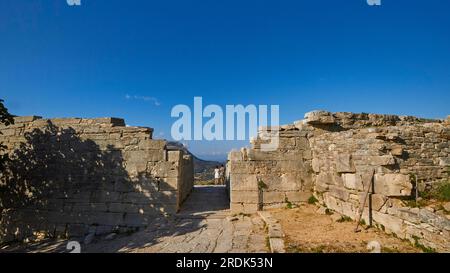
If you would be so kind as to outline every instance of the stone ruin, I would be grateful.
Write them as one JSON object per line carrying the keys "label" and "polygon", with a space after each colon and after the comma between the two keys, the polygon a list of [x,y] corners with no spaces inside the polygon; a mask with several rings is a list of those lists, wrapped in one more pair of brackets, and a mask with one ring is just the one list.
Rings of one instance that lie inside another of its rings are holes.
{"label": "stone ruin", "polygon": [[111,118],[84,119],[78,118],[49,119],[33,117],[16,117],[14,125],[6,126],[0,125],[0,143],[6,146],[10,159],[0,174],[0,243],[15,240],[44,236],[80,237],[91,233],[100,234],[115,232],[129,232],[148,225],[156,218],[177,212],[193,187],[193,161],[191,156],[184,151],[170,148],[165,140],[152,139],[153,129],[141,127],[126,127],[123,119]]}
{"label": "stone ruin", "polygon": [[[260,130],[260,136],[250,142],[252,147],[230,152],[227,168],[231,213],[251,213],[269,208],[289,206],[317,199],[322,206],[356,220],[364,203],[363,220],[389,233],[439,251],[450,251],[450,217],[429,207],[420,208],[408,206],[417,191],[424,192],[450,179],[450,120],[429,120],[406,116],[342,113],[331,113],[324,111],[314,111],[305,115],[305,119],[289,125]],[[6,146],[10,159],[0,173],[0,243],[39,237],[80,237],[90,234],[131,231],[151,225],[153,220],[176,213],[193,188],[193,158],[188,152],[165,141],[152,139],[152,128],[125,126],[124,120],[115,118],[83,119],[79,118],[47,119],[32,117],[15,117],[15,125],[0,126],[0,143]],[[280,137],[278,150],[265,152],[261,148],[268,130],[278,130]],[[363,202],[368,191],[369,202]]]}
{"label": "stone ruin", "polygon": [[[365,207],[362,218],[366,224],[372,219],[373,224],[386,232],[439,251],[450,251],[450,222],[449,217],[430,208],[409,207],[407,200],[414,200],[416,189],[421,192],[449,180],[450,168],[450,116],[445,120],[429,120],[406,116],[344,113],[331,113],[324,111],[315,111],[306,114],[305,119],[279,128],[262,128],[257,138],[251,142],[251,148],[244,148],[239,151],[232,151],[229,155],[228,168],[231,208],[234,213],[251,213],[273,207],[277,207],[306,202],[313,196],[321,204],[329,209],[356,220],[364,203]],[[279,130],[279,146],[276,151],[263,151],[260,146],[264,142],[262,135],[271,130]],[[365,204],[364,200],[370,184],[369,199]]]}

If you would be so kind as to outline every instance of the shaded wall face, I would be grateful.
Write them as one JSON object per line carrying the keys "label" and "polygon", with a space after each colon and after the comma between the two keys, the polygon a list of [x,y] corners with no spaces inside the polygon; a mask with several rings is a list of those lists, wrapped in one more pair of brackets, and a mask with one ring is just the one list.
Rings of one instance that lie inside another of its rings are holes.
{"label": "shaded wall face", "polygon": [[183,151],[167,151],[165,140],[152,140],[152,128],[125,127],[123,120],[110,118],[98,119],[38,119],[34,117],[16,118],[15,124],[7,127],[1,127],[0,142],[7,146],[10,159],[1,175],[0,184],[0,240],[22,239],[35,233],[42,233],[49,236],[61,235],[80,236],[90,232],[102,233],[133,229],[151,224],[152,220],[159,216],[177,211],[181,203],[180,195],[185,198],[192,185],[188,178],[193,169],[190,157],[184,158]]}

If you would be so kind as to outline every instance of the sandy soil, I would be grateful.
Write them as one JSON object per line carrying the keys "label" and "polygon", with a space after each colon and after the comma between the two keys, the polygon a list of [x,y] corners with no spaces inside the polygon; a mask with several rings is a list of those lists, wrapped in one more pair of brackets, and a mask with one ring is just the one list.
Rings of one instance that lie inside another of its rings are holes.
{"label": "sandy soil", "polygon": [[330,215],[324,215],[316,212],[318,208],[313,205],[302,205],[301,207],[292,209],[281,209],[271,210],[274,217],[280,221],[283,231],[286,236],[285,240],[287,252],[292,252],[345,253],[359,253],[370,252],[367,248],[368,243],[375,240],[381,244],[381,252],[398,253],[419,253],[423,251],[413,246],[407,241],[401,240],[374,228],[366,229],[364,226],[359,233],[355,233],[356,222],[351,221],[339,222],[335,222]]}

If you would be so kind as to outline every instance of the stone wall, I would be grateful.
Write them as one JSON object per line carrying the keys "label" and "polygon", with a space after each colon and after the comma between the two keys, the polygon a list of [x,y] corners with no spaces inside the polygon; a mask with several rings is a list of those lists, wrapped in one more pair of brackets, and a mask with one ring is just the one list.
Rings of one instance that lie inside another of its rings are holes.
{"label": "stone wall", "polygon": [[287,202],[293,204],[306,201],[312,194],[312,170],[311,166],[312,152],[309,145],[307,137],[307,132],[298,130],[294,126],[290,125],[281,127],[279,134],[280,139],[279,144],[279,148],[275,151],[268,152],[261,150],[261,144],[265,142],[259,138],[252,141],[252,148],[239,151],[232,151],[229,155],[228,167],[229,175],[231,210],[235,212],[254,212],[263,208],[284,206]]}
{"label": "stone wall", "polygon": [[127,231],[150,225],[155,218],[176,212],[193,187],[193,165],[191,156],[179,150],[171,150],[167,149],[165,140],[153,140],[151,128],[125,126],[124,120],[115,118],[83,119],[78,118],[60,119],[43,119],[39,117],[16,117],[14,125],[0,127],[0,142],[8,147],[10,160],[0,175],[0,242],[9,241],[34,236],[81,236],[91,233],[103,234],[113,231]]}
{"label": "stone wall", "polygon": [[[280,173],[279,177],[271,181],[270,191],[279,192],[287,187],[295,193],[303,195],[301,199],[286,200],[288,191],[273,198],[270,202],[287,205],[293,201],[305,201],[310,189],[323,205],[341,214],[357,219],[369,185],[371,186],[365,206],[371,205],[370,213],[374,224],[387,232],[440,251],[450,251],[450,223],[447,217],[431,208],[413,208],[406,206],[415,194],[416,180],[420,192],[426,191],[438,184],[449,179],[450,153],[449,147],[450,131],[449,121],[419,119],[414,117],[386,115],[342,113],[331,113],[323,111],[315,111],[305,115],[305,119],[297,122],[293,125],[281,126],[279,149],[273,152],[260,152],[255,144],[251,148],[231,153],[229,160],[232,208],[238,210],[251,211],[265,208],[254,206],[256,196],[232,190],[245,185],[261,176]],[[293,139],[300,140],[306,142],[299,146],[286,144]],[[369,223],[369,209],[365,208],[363,215],[364,222]],[[254,143],[259,143],[263,141],[259,137]],[[283,169],[277,168],[280,164],[287,167]],[[289,185],[302,185],[299,189]],[[281,177],[293,177],[289,181]],[[300,136],[291,139],[290,135]],[[250,155],[259,154],[256,158]]]}

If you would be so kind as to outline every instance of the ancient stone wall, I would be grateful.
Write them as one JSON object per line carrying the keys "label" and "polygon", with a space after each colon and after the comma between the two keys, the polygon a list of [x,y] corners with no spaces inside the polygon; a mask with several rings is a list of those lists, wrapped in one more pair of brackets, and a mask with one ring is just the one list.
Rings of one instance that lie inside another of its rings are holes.
{"label": "ancient stone wall", "polygon": [[279,134],[279,148],[274,151],[265,151],[261,149],[261,144],[265,142],[260,139],[255,139],[252,143],[252,148],[239,151],[232,151],[229,155],[228,165],[230,190],[231,210],[237,212],[254,212],[264,208],[284,206],[287,202],[293,204],[306,201],[312,194],[312,171],[311,166],[312,152],[309,146],[306,131],[300,131],[290,124],[281,128]]}
{"label": "ancient stone wall", "polygon": [[0,127],[0,143],[7,146],[10,159],[0,176],[0,242],[21,239],[31,236],[82,236],[89,233],[99,234],[114,231],[127,231],[150,225],[155,218],[177,212],[181,204],[190,192],[193,184],[193,165],[191,156],[179,150],[167,150],[166,141],[152,139],[153,129],[141,127],[127,127],[122,119],[111,118],[89,119],[72,118],[68,119],[44,119],[37,117],[16,117],[14,125]]}
{"label": "ancient stone wall", "polygon": [[[418,191],[426,191],[449,179],[449,152],[450,126],[448,121],[430,120],[401,116],[345,113],[330,113],[322,111],[307,113],[304,120],[298,121],[293,125],[281,126],[281,145],[276,152],[261,152],[255,163],[248,155],[258,153],[258,147],[231,153],[229,157],[231,197],[240,206],[232,205],[236,211],[244,209],[264,209],[253,205],[255,197],[248,194],[242,196],[254,199],[240,199],[233,196],[238,192],[232,191],[255,176],[272,172],[268,166],[277,166],[286,162],[293,164],[302,162],[300,166],[290,165],[280,172],[280,176],[271,183],[271,190],[276,191],[303,181],[311,181],[301,190],[289,188],[298,194],[304,194],[303,202],[307,195],[309,186],[317,199],[328,208],[356,220],[363,205],[368,186],[372,186],[365,203],[366,208],[370,203],[373,223],[385,231],[437,250],[450,251],[450,223],[447,217],[441,212],[436,213],[433,208],[414,208],[408,207],[416,192],[416,179]],[[286,146],[285,135],[302,135],[306,142],[301,149],[294,145]],[[286,194],[275,197],[270,202],[289,205]],[[369,209],[365,208],[363,215],[364,222],[369,223]],[[282,180],[282,176],[293,176],[292,180]],[[254,168],[262,163],[265,168]],[[261,142],[258,138],[255,143]]]}

